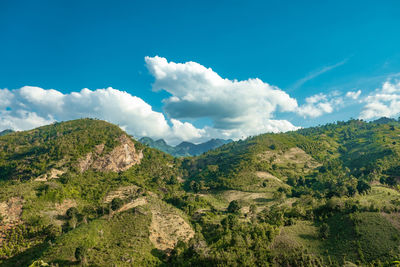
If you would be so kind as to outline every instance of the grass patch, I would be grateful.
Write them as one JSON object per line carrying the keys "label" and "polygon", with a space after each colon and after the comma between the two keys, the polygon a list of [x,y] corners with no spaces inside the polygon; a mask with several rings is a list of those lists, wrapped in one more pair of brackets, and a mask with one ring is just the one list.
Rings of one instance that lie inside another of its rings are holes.
{"label": "grass patch", "polygon": [[361,250],[363,255],[360,255],[367,263],[375,260],[386,261],[394,260],[395,257],[399,255],[400,251],[399,249],[400,239],[400,231],[393,226],[389,221],[382,217],[380,213],[372,213],[368,212],[368,213],[353,214],[353,220],[355,224],[355,229],[357,236],[357,245]]}
{"label": "grass patch", "polygon": [[151,253],[154,248],[149,239],[149,226],[151,222],[151,215],[147,210],[137,208],[116,215],[109,221],[105,219],[100,219],[93,221],[86,225],[83,225],[65,234],[55,241],[55,245],[50,248],[45,254],[43,258],[46,262],[57,263],[61,266],[67,266],[75,263],[76,261],[74,256],[75,250],[78,246],[83,246],[88,248],[86,258],[89,265],[99,266],[124,265],[134,264],[140,266],[158,265],[161,261]]}
{"label": "grass patch", "polygon": [[332,217],[330,217],[327,221],[330,230],[328,239],[324,241],[322,248],[329,255],[334,258],[339,262],[343,263],[345,259],[355,262],[359,260],[359,256],[357,252],[356,234],[353,222],[348,215],[337,214]]}
{"label": "grass patch", "polygon": [[393,206],[393,202],[400,202],[400,193],[394,189],[379,185],[374,185],[369,193],[364,195],[357,195],[354,200],[358,200],[362,206],[368,207],[373,204],[376,208],[382,209],[386,206],[387,207],[391,207]]}
{"label": "grass patch", "polygon": [[[281,231],[280,236],[284,236],[287,241],[297,244],[305,249],[310,253],[319,255],[322,254],[321,248],[322,246],[322,241],[319,237],[319,227],[315,226],[313,222],[309,221],[298,221],[293,225],[289,226],[285,226]],[[293,244],[288,244],[289,247]]]}
{"label": "grass patch", "polygon": [[378,213],[366,212],[349,215],[342,215],[338,214],[328,219],[330,230],[329,238],[324,242],[324,246],[329,255],[335,257],[338,261],[343,263],[344,260],[349,260],[353,262],[359,262],[370,263],[375,261],[386,262],[394,260],[399,254],[400,232],[387,220]]}

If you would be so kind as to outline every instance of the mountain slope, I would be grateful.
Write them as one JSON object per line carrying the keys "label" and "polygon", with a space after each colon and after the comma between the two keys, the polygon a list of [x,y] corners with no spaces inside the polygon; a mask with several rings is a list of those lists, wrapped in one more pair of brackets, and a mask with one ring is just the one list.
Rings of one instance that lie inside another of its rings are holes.
{"label": "mountain slope", "polygon": [[[150,254],[157,246],[143,232],[150,231],[152,219],[152,211],[159,210],[160,218],[174,216],[174,221],[185,221],[185,215],[175,208],[159,199],[171,192],[179,192],[180,185],[175,181],[180,175],[179,164],[173,157],[145,146],[131,139],[117,126],[98,120],[83,119],[49,125],[30,131],[0,137],[0,147],[2,170],[0,196],[0,265],[10,266],[25,266],[42,255],[45,260],[64,266],[75,264],[74,252],[76,248],[71,246],[89,245],[94,262],[101,264],[115,263],[126,264],[126,260],[117,256],[128,251],[131,245],[139,245],[136,256],[132,255],[135,261],[158,263],[162,259]],[[101,230],[105,247],[109,252],[118,253],[112,256],[96,250],[88,240],[92,240],[91,232]],[[129,246],[124,248],[118,244],[126,234],[114,235],[122,229],[129,232],[131,239],[126,241]],[[140,203],[146,198],[145,210],[136,212],[136,203]],[[136,221],[139,225],[126,228],[126,221]],[[169,244],[174,244],[178,241],[167,236]],[[160,249],[160,256],[166,251],[169,247]],[[135,189],[123,193],[127,186]],[[48,240],[52,240],[54,246],[48,247]],[[192,231],[189,224],[185,231]],[[69,248],[62,240],[68,240]],[[58,248],[65,253],[54,252]],[[163,205],[163,209],[157,209],[158,205]]]}
{"label": "mountain slope", "polygon": [[0,165],[2,169],[0,185],[0,266],[27,266],[34,261],[42,261],[61,266],[87,265],[104,266],[115,264],[123,266],[267,266],[342,266],[346,264],[388,266],[400,256],[399,244],[400,236],[400,180],[400,122],[391,120],[381,120],[369,123],[357,120],[342,122],[280,134],[265,134],[225,145],[195,157],[176,158],[133,140],[117,126],[98,120],[83,119],[55,124],[24,132],[19,132],[0,137]]}
{"label": "mountain slope", "polygon": [[109,152],[120,143],[119,138],[125,133],[119,127],[102,121],[96,120],[86,119],[59,123],[42,127],[29,131],[17,133],[0,137],[0,176],[2,180],[14,179],[15,180],[26,180],[38,177],[44,174],[54,168],[65,168],[69,169],[73,168],[80,158],[84,157],[90,152],[94,151],[96,146],[102,146],[101,155]]}
{"label": "mountain slope", "polygon": [[[370,181],[377,178],[393,180],[399,167],[400,141],[400,123],[395,121],[387,124],[368,123],[354,120],[346,123],[333,124],[281,134],[267,134],[256,136],[245,141],[235,142],[209,152],[192,160],[187,160],[188,168],[193,170],[192,178],[206,181],[213,188],[244,189],[245,185],[254,185],[256,172],[268,172],[282,180],[290,179],[290,183],[301,178],[318,183],[325,180],[335,181],[334,175],[349,179],[354,176]],[[236,178],[242,185],[235,185]]]}

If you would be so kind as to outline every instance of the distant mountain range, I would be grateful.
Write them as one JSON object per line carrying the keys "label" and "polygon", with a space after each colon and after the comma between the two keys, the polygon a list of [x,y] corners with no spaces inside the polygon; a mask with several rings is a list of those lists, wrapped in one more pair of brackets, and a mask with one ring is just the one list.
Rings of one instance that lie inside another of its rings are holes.
{"label": "distant mountain range", "polygon": [[0,136],[2,136],[6,135],[10,133],[13,133],[14,131],[10,129],[5,129],[7,130],[0,131]]}
{"label": "distant mountain range", "polygon": [[171,146],[166,143],[164,139],[154,140],[149,137],[144,137],[139,140],[140,142],[149,146],[157,149],[177,157],[190,156],[194,156],[199,155],[210,150],[217,148],[225,144],[232,142],[234,140],[228,139],[229,140],[219,139],[212,139],[206,142],[199,144],[194,144],[190,142],[183,142],[176,146]]}

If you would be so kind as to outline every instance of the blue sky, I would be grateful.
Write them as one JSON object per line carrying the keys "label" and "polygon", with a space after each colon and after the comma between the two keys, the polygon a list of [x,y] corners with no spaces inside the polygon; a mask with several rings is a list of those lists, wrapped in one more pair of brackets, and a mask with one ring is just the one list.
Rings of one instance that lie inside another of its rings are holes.
{"label": "blue sky", "polygon": [[[251,127],[242,123],[243,119],[251,114],[224,117],[220,114],[200,113],[202,107],[236,113],[214,103],[229,98],[229,89],[223,90],[227,95],[215,95],[212,106],[188,101],[176,105],[167,99],[174,96],[183,99],[189,96],[188,92],[178,95],[177,88],[181,85],[180,81],[163,80],[149,70],[162,61],[146,63],[145,58],[158,56],[170,63],[184,63],[192,61],[212,70],[224,79],[243,81],[256,78],[284,92],[297,101],[298,107],[282,111],[282,105],[263,114],[270,120],[284,120],[301,127],[361,117],[369,120],[381,115],[398,117],[400,112],[392,108],[398,104],[398,79],[400,71],[400,15],[400,2],[394,1],[101,1],[0,1],[0,87],[9,93],[3,93],[3,103],[7,95],[14,100],[0,106],[0,128],[26,129],[53,120],[70,119],[67,115],[51,114],[51,110],[27,100],[19,90],[25,86],[54,89],[66,96],[85,88],[92,90],[111,87],[139,98],[152,107],[153,111],[163,115],[167,124],[172,127],[172,120],[202,130],[207,126],[215,129],[174,137],[173,130],[164,135],[149,134],[145,129],[138,132],[132,129],[135,125],[127,126],[136,136],[147,134],[156,137],[164,137],[172,142],[186,140],[198,141],[211,137],[230,137],[226,131],[222,135],[221,130],[231,130],[235,127]],[[317,111],[310,108],[306,112],[307,97],[324,95],[310,104],[316,109],[324,110],[321,115],[315,116]],[[231,137],[238,138],[270,129],[260,126],[261,120],[257,122],[258,132],[235,133]],[[199,106],[199,113],[184,117],[183,112],[194,113],[190,106]],[[196,93],[196,98],[201,98],[218,87]],[[381,99],[377,95],[383,92],[391,94],[390,101]],[[33,113],[38,117],[35,122],[29,121],[22,125]],[[395,89],[387,91],[382,87],[386,81]],[[361,91],[357,98],[345,97],[348,92],[357,93]],[[21,124],[10,123],[10,118],[21,119]],[[155,81],[169,88],[154,88]],[[97,117],[95,108],[86,114]],[[322,102],[332,107],[328,108],[317,104]],[[248,85],[244,85],[239,91],[246,91]],[[128,123],[116,121],[121,127]],[[113,120],[99,114],[99,118]],[[17,114],[21,110],[29,113]],[[175,71],[167,74],[176,76]],[[268,94],[262,97],[270,98]]]}

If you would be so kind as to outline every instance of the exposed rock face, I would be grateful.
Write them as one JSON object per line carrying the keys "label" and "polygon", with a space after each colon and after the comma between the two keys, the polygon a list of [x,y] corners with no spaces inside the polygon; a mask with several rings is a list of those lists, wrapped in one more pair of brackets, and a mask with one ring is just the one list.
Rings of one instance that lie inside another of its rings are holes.
{"label": "exposed rock face", "polygon": [[109,153],[105,155],[100,156],[104,149],[104,145],[103,144],[96,146],[94,152],[88,153],[78,164],[80,171],[83,172],[91,168],[98,171],[112,171],[117,172],[124,171],[128,169],[134,165],[139,164],[143,156],[142,151],[136,151],[135,145],[130,138],[123,134],[119,139],[121,145],[116,147]]}
{"label": "exposed rock face", "polygon": [[194,231],[191,227],[183,218],[176,214],[171,213],[167,213],[157,210],[152,210],[152,222],[150,226],[150,240],[157,249],[164,251],[168,254],[168,253],[174,249],[179,240],[181,240],[186,243],[194,236]]}
{"label": "exposed rock face", "polygon": [[22,206],[23,200],[20,198],[16,197],[12,197],[6,202],[0,202],[0,214],[3,218],[3,222],[7,223],[10,222],[16,222],[20,220],[20,218],[22,211]]}
{"label": "exposed rock face", "polygon": [[17,197],[12,197],[6,202],[0,202],[0,214],[1,218],[0,223],[0,245],[1,245],[5,236],[5,232],[15,227],[19,224],[21,223],[21,217],[23,204],[23,200],[21,198]]}
{"label": "exposed rock face", "polygon": [[65,170],[63,170],[53,169],[55,168],[51,169],[49,173],[41,175],[42,176],[40,176],[33,180],[36,181],[47,181],[53,179],[60,178],[58,177],[65,173]]}

